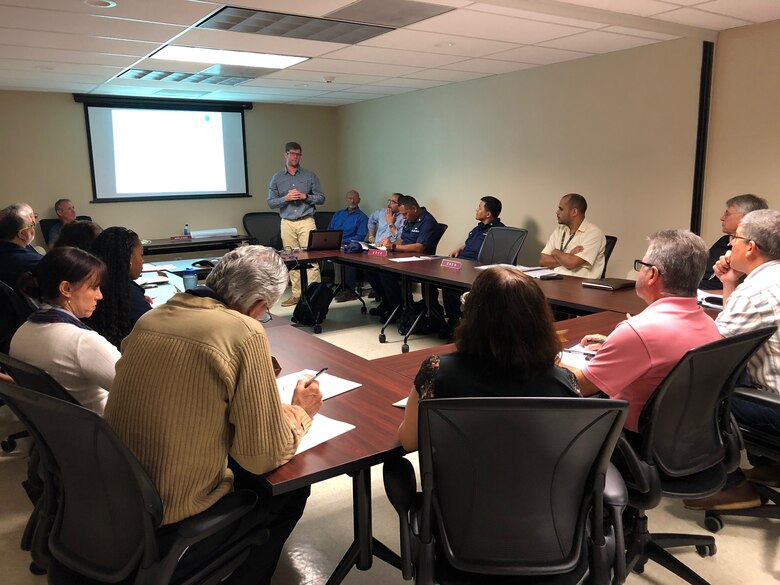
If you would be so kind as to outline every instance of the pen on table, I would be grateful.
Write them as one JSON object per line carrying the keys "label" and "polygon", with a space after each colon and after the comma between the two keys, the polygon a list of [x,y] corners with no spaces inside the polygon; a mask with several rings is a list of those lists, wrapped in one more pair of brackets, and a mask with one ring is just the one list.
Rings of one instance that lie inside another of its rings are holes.
{"label": "pen on table", "polygon": [[321,374],[327,371],[329,367],[323,367],[311,378],[305,383],[304,387],[308,387],[311,383],[313,381]]}

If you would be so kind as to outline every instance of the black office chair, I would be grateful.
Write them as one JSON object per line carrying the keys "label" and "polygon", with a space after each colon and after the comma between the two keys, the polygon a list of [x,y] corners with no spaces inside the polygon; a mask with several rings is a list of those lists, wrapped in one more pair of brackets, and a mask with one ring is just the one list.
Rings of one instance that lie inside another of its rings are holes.
{"label": "black office chair", "polygon": [[599,278],[605,278],[608,264],[609,260],[616,245],[618,238],[615,236],[605,235],[606,242],[604,255],[605,254],[604,268]]}
{"label": "black office chair", "polygon": [[253,492],[241,491],[228,494],[209,509],[178,524],[174,541],[170,546],[164,546],[157,533],[162,517],[162,505],[157,491],[141,466],[105,421],[91,410],[6,382],[0,382],[0,394],[31,432],[40,451],[47,489],[56,504],[56,518],[47,539],[52,559],[49,568],[48,582],[53,585],[80,582],[90,579],[105,582],[125,581],[134,584],[191,583],[217,583],[236,569],[247,558],[251,547],[267,540],[267,531],[235,534],[227,544],[197,566],[176,570],[187,560],[186,551],[207,537],[238,524],[243,516],[256,505],[257,497]]}
{"label": "black office chair", "polygon": [[[400,517],[402,573],[405,580],[414,577],[417,585],[439,583],[581,583],[587,574],[595,585],[609,584],[616,554],[623,549],[621,526],[605,526],[603,496],[607,481],[614,496],[625,488],[618,474],[608,475],[609,460],[624,423],[628,406],[624,401],[571,398],[464,398],[422,400],[419,405],[419,451],[422,494],[415,494],[416,483],[411,463],[404,458],[385,463],[384,478],[387,495]],[[620,524],[620,514],[611,515]]]}
{"label": "black office chair", "polygon": [[328,229],[329,224],[336,212],[332,211],[323,211],[317,210],[314,216],[316,228],[318,230],[324,230]]}
{"label": "black office chair", "polygon": [[[40,229],[47,247],[49,243],[49,235],[51,230],[54,225],[60,223],[59,219],[54,219],[47,218],[39,220]],[[92,217],[85,215],[78,215],[75,220],[86,221],[92,221]]]}
{"label": "black office chair", "polygon": [[713,536],[676,534],[651,534],[648,530],[648,519],[644,511],[656,507],[664,495],[679,498],[696,498],[708,496],[720,490],[725,482],[727,473],[739,466],[739,434],[732,428],[728,405],[735,383],[745,364],[759,346],[775,331],[771,328],[722,339],[688,351],[657,388],[644,406],[639,419],[641,446],[636,447],[622,436],[618,444],[618,465],[624,473],[624,478],[629,491],[628,525],[634,528],[628,531],[627,569],[642,573],[647,560],[653,560],[693,585],[708,585],[705,580],[669,553],[666,548],[694,545],[701,556],[711,556],[717,552]]}
{"label": "black office chair", "polygon": [[253,212],[243,215],[243,225],[246,232],[250,239],[250,244],[257,244],[270,247],[279,251],[283,246],[281,237],[280,220],[279,214],[275,212]]}
{"label": "black office chair", "polygon": [[[722,516],[733,516],[780,519],[780,490],[754,482],[754,487],[759,493],[762,502],[760,506],[742,510],[708,510],[705,514],[704,524],[706,528],[712,532],[718,532],[723,526]],[[780,437],[749,426],[740,422],[739,428],[745,449],[750,453],[771,459],[780,463]],[[734,393],[734,397],[753,402],[774,410],[780,421],[780,395],[754,388],[737,388]]]}
{"label": "black office chair", "polygon": [[523,228],[499,227],[495,227],[490,229],[486,235],[478,255],[478,261],[485,264],[515,264],[518,255],[528,234],[528,230]]}

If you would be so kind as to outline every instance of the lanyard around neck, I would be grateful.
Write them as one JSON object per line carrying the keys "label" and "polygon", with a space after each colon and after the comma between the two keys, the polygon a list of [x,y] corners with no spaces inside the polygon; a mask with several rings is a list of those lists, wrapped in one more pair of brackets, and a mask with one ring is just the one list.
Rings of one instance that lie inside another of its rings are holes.
{"label": "lanyard around neck", "polygon": [[571,233],[571,234],[564,244],[565,236],[565,231],[562,235],[561,242],[561,246],[560,248],[563,253],[566,249],[576,234],[576,230]]}

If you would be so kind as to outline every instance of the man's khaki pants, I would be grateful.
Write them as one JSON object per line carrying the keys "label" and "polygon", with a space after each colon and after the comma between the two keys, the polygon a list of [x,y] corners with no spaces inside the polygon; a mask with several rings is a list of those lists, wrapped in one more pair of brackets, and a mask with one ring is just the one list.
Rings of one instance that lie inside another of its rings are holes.
{"label": "man's khaki pants", "polygon": [[[306,218],[295,221],[285,219],[281,219],[281,234],[282,242],[285,248],[293,249],[306,247],[308,244],[309,232],[316,229],[314,218],[311,216]],[[300,272],[296,269],[290,271],[290,277],[292,292],[292,296],[301,298]],[[315,264],[312,268],[307,270],[308,283],[320,282],[320,274],[319,267]]]}

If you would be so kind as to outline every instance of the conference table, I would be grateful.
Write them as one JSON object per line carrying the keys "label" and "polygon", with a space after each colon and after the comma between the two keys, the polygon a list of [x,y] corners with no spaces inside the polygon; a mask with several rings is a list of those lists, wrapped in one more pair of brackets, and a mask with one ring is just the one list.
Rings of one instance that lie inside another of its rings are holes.
{"label": "conference table", "polygon": [[212,250],[231,250],[248,241],[250,236],[240,234],[232,236],[219,236],[185,239],[173,239],[169,238],[146,240],[142,240],[143,252],[144,255],[152,255],[197,252]]}

